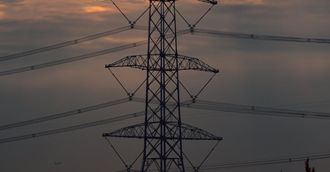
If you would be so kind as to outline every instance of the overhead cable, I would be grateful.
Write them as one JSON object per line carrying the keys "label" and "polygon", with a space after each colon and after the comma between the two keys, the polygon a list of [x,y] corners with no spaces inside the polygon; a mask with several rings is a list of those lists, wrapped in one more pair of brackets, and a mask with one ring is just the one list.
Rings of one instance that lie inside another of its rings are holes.
{"label": "overhead cable", "polygon": [[44,47],[27,51],[22,52],[8,55],[0,57],[0,61],[5,61],[12,60],[27,56],[36,54],[53,50],[66,47],[69,46],[79,44],[88,41],[111,35],[123,32],[131,29],[131,27],[129,26],[126,26],[118,28],[111,30],[110,30],[103,32],[90,35],[80,38],[51,45]]}
{"label": "overhead cable", "polygon": [[307,159],[313,160],[330,159],[330,153],[324,153],[322,154],[314,154],[302,156],[293,156],[288,158],[270,159],[259,160],[247,161],[235,162],[223,163],[215,165],[207,165],[201,168],[201,170],[211,170],[229,168],[243,168],[255,166],[271,165],[276,164],[284,164],[297,162],[304,161]]}
{"label": "overhead cable", "polygon": [[115,101],[110,101],[98,104],[85,107],[68,111],[66,112],[59,113],[45,116],[24,121],[14,123],[3,125],[0,126],[0,131],[20,127],[26,126],[39,123],[45,122],[57,119],[73,116],[88,112],[105,108],[116,105],[122,104],[130,101],[129,98],[122,98],[124,99],[113,100]]}
{"label": "overhead cable", "polygon": [[125,13],[120,9],[122,8],[118,8],[120,7],[112,0],[110,0],[116,8],[121,14],[128,22],[129,23],[131,23],[130,19],[129,19]]}
{"label": "overhead cable", "polygon": [[[117,5],[112,1],[115,6],[121,13],[125,17],[129,24],[130,25],[110,30],[103,32],[98,33],[89,35],[79,38],[55,44],[44,47],[39,48],[22,52],[18,53],[16,53],[0,57],[0,62],[3,61],[13,60],[19,58],[44,52],[45,52],[65,47],[82,43],[88,41],[92,40],[111,35],[134,29],[136,24],[145,14],[148,11],[149,7],[144,10],[134,21],[129,20],[127,17]],[[139,30],[146,30],[146,27],[137,26]]]}
{"label": "overhead cable", "polygon": [[[119,116],[91,122],[75,125],[67,127],[49,130],[38,132],[32,134],[28,134],[12,137],[4,138],[0,139],[0,144],[11,142],[19,141],[40,137],[45,136],[52,135],[69,132],[83,129],[107,124],[112,123],[123,121],[134,118],[140,117],[145,115],[145,111],[140,111],[142,112],[138,112]],[[144,100],[143,98],[134,98],[135,102],[140,102]],[[107,107],[99,105],[101,106],[95,105],[99,107],[96,109],[101,109]],[[183,102],[187,104],[188,104],[187,102]]]}
{"label": "overhead cable", "polygon": [[72,57],[70,58],[62,59],[48,62],[35,65],[28,66],[24,67],[17,68],[4,71],[0,71],[0,76],[10,75],[13,74],[25,72],[40,69],[54,66],[68,63],[82,60],[95,57],[112,53],[140,46],[146,43],[146,41],[140,41],[138,42],[132,43],[119,46],[103,50],[90,53]]}
{"label": "overhead cable", "polygon": [[[239,113],[244,114],[264,116],[283,117],[307,118],[316,119],[325,119],[329,120],[330,118],[330,113],[320,112],[316,112],[296,110],[283,109],[277,108],[257,106],[245,105],[236,104],[211,101],[208,101],[197,99],[193,100],[189,100],[181,102],[181,107],[186,108],[215,111],[228,112]],[[135,97],[133,97],[132,101],[137,102],[144,103],[146,99]],[[152,103],[156,103],[154,102],[149,102]]]}
{"label": "overhead cable", "polygon": [[[115,47],[103,50],[90,53],[72,57],[70,58],[62,59],[48,62],[35,65],[6,70],[4,71],[0,71],[0,76],[4,76],[19,73],[41,69],[54,66],[68,63],[82,60],[99,56],[112,53],[121,51],[140,46],[145,44],[148,42],[145,40],[141,41],[140,41],[133,43],[131,43]],[[184,30],[182,30],[177,32],[178,36],[183,35],[189,33],[188,29]],[[167,37],[170,37],[174,35],[172,35],[167,35]]]}
{"label": "overhead cable", "polygon": [[208,1],[202,1],[205,2],[212,4],[200,17],[196,20],[194,24],[189,23],[189,22],[183,14],[178,10],[176,9],[178,8],[175,8],[175,12],[180,16],[190,29],[192,31],[194,31],[194,29],[202,20],[212,9],[217,3],[215,3]]}
{"label": "overhead cable", "polygon": [[236,32],[229,32],[216,30],[204,29],[196,28],[192,31],[195,33],[204,34],[215,36],[225,37],[229,38],[248,39],[259,40],[278,41],[293,42],[312,43],[317,43],[330,44],[330,39],[324,38],[307,38],[301,37],[281,36],[266,35],[260,34],[251,34]]}
{"label": "overhead cable", "polygon": [[[258,111],[261,113],[256,113],[259,109],[259,107],[251,106],[240,105],[223,103],[197,100],[195,104],[191,101],[185,101],[181,103],[181,107],[195,108],[196,109],[212,110],[228,112],[233,112],[253,114],[260,115],[265,115],[285,117],[301,117],[318,118],[322,118],[330,119],[330,116],[325,113],[310,112],[300,111],[300,116],[297,111],[285,110],[287,111],[273,110],[269,111],[266,109],[262,111]],[[112,118],[76,125],[68,127],[51,130],[44,131],[32,134],[28,134],[19,136],[0,139],[0,144],[10,142],[29,139],[44,136],[73,131],[90,127],[121,121],[137,117],[144,115],[144,112],[139,112],[137,113],[129,114]],[[133,97],[132,101],[140,102],[144,102],[144,98]],[[98,106],[97,110],[98,109],[105,108],[105,106]],[[251,112],[245,108],[250,107]],[[200,104],[197,107],[196,104]],[[78,113],[78,111],[75,112]],[[270,108],[273,109],[275,108]]]}
{"label": "overhead cable", "polygon": [[136,19],[132,21],[123,11],[113,0],[98,0],[104,2],[111,1],[112,3],[120,14],[124,17],[126,21],[130,24],[131,28],[134,28],[135,24],[142,18],[149,9],[149,7],[146,8]]}
{"label": "overhead cable", "polygon": [[57,129],[49,130],[44,131],[31,134],[27,134],[13,137],[4,138],[0,139],[0,144],[12,142],[25,140],[39,137],[57,134],[69,132],[83,129],[112,123],[126,120],[142,116],[144,115],[144,111],[143,111],[141,112],[140,112],[129,114],[119,116],[105,119],[92,122],[85,123]]}
{"label": "overhead cable", "polygon": [[201,21],[211,10],[215,5],[216,4],[212,4],[206,11],[207,12],[204,12],[202,16],[192,25],[192,27],[196,27]]}
{"label": "overhead cable", "polygon": [[216,102],[212,101],[198,100],[198,99],[192,104],[182,104],[181,107],[185,107],[195,109],[210,110],[214,111],[231,112],[255,115],[267,116],[284,117],[308,118],[321,119],[330,119],[330,113],[320,112],[303,111],[299,110],[294,110],[275,108],[258,106],[244,105],[230,103]]}

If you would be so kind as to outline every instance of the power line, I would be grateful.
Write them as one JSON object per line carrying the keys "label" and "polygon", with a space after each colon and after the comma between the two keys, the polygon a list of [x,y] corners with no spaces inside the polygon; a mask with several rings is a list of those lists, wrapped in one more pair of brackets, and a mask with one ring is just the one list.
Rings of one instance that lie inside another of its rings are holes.
{"label": "power line", "polygon": [[[330,159],[330,153],[322,153],[318,154],[314,154],[304,155],[287,156],[286,158],[268,159],[253,160],[241,161],[225,162],[227,163],[213,164],[205,165],[200,168],[201,171],[215,170],[220,169],[239,168],[245,168],[249,167],[262,166],[280,164],[286,164],[299,162],[306,161],[306,159],[313,160],[315,160]],[[186,170],[196,172],[196,169],[194,169],[190,167]],[[158,171],[156,170],[151,170],[154,171]]]}
{"label": "power line", "polygon": [[9,55],[0,57],[0,61],[5,61],[12,60],[20,58],[27,56],[36,54],[53,50],[66,47],[69,46],[78,44],[92,40],[107,36],[119,33],[132,29],[130,26],[126,26],[118,28],[111,30],[110,30],[103,32],[90,35],[80,38],[72,40],[59,43],[40,48],[22,52]]}
{"label": "power line", "polygon": [[89,106],[65,112],[54,114],[28,120],[14,123],[3,125],[0,126],[0,131],[20,127],[44,122],[57,119],[68,117],[84,113],[105,108],[116,105],[122,104],[131,101],[127,98],[122,98],[124,99],[120,99],[112,101],[105,102],[100,104],[94,105]]}
{"label": "power line", "polygon": [[[125,19],[128,23],[129,25],[130,23],[131,28],[135,27],[135,25],[146,13],[149,9],[149,7],[146,8],[135,20],[131,20],[123,11],[113,0],[108,0],[114,5],[117,10]],[[107,2],[107,0],[101,0],[99,1]]]}
{"label": "power line", "polygon": [[330,100],[313,100],[315,101],[303,102],[290,104],[286,104],[274,106],[272,107],[277,107],[281,108],[286,107],[314,107],[322,105],[328,105],[330,102]]}
{"label": "power line", "polygon": [[[6,61],[15,59],[27,56],[58,49],[92,40],[111,35],[123,32],[129,30],[133,29],[130,25],[122,27],[107,31],[90,35],[80,38],[51,45],[44,47],[27,51],[22,52],[9,55],[0,57],[0,61]],[[266,35],[250,34],[235,32],[229,32],[213,30],[195,28],[193,31],[194,33],[207,34],[225,37],[234,38],[250,39],[261,40],[280,41],[299,42],[322,43],[330,44],[330,39],[308,38],[294,37],[278,36]],[[146,28],[141,26],[133,26],[139,30],[146,30]]]}
{"label": "power line", "polygon": [[[71,126],[57,129],[43,131],[31,134],[27,134],[13,137],[4,138],[0,139],[0,144],[5,143],[18,141],[30,139],[49,135],[53,135],[83,129],[106,124],[118,122],[138,117],[146,115],[144,111],[140,111],[142,112],[138,112],[119,116],[96,121]],[[118,102],[113,101],[99,104],[78,109],[53,115],[48,116],[49,119],[45,120],[46,121],[41,121],[41,119],[37,119],[40,120],[34,123],[33,124],[47,121],[55,119],[58,119],[54,117],[56,117],[60,118],[78,114],[83,113],[90,111],[102,109],[111,106],[124,100],[125,99],[119,99]],[[24,125],[18,126],[13,126],[17,124],[9,124],[11,128],[14,128],[32,124],[32,123],[28,124],[29,121],[24,121],[25,123]],[[141,102],[145,100],[141,98],[134,98],[135,102]],[[188,104],[186,101],[184,103]],[[2,128],[6,126],[1,126]],[[130,99],[127,100],[131,101]],[[6,129],[1,129],[4,130]]]}
{"label": "power line", "polygon": [[312,43],[317,43],[330,44],[330,39],[322,38],[305,38],[301,37],[281,36],[266,35],[260,34],[251,34],[236,32],[230,32],[214,30],[206,29],[202,29],[196,28],[192,31],[195,33],[204,34],[215,36],[225,37],[229,38],[248,39],[259,40],[278,41],[293,42]]}
{"label": "power line", "polygon": [[174,9],[175,11],[187,25],[190,29],[192,32],[196,26],[202,21],[202,19],[206,17],[206,16],[217,3],[217,1],[199,0],[203,2],[205,2],[211,4],[211,6],[196,20],[194,24],[191,24],[183,14],[176,8]]}
{"label": "power line", "polygon": [[148,11],[149,7],[145,10],[133,21],[129,20],[127,17],[120,8],[116,5],[114,1],[111,0],[114,5],[117,9],[125,18],[128,22],[128,23],[130,25],[110,30],[103,32],[85,36],[85,37],[80,38],[73,40],[63,42],[55,44],[40,48],[22,52],[0,57],[0,61],[4,61],[11,60],[31,55],[44,52],[53,50],[73,45],[92,40],[111,35],[119,33],[136,28],[140,30],[146,30],[146,27],[136,26],[136,24],[145,14]]}
{"label": "power line", "polygon": [[[258,106],[244,105],[229,103],[218,102],[212,101],[208,101],[196,99],[197,100],[191,101],[185,101],[181,102],[181,107],[203,110],[209,110],[213,111],[230,112],[239,113],[253,115],[265,116],[282,117],[306,118],[319,119],[324,119],[329,120],[330,118],[330,113],[320,112],[302,111],[298,110],[294,110],[275,108]],[[141,98],[133,97],[132,101],[143,103],[145,99]],[[154,102],[149,102],[152,103],[156,103]]]}
{"label": "power line", "polygon": [[140,112],[129,114],[119,116],[105,119],[92,122],[85,123],[57,129],[49,130],[44,131],[31,134],[27,134],[13,137],[11,137],[0,139],[0,144],[12,142],[25,140],[39,137],[57,134],[69,132],[79,130],[96,126],[108,124],[112,123],[126,120],[142,116],[144,115],[144,111],[142,112]]}
{"label": "power line", "polygon": [[[68,63],[98,56],[111,53],[120,51],[136,47],[142,45],[146,43],[145,39],[144,41],[141,41],[120,46],[108,49],[90,53],[65,59],[48,62],[36,65],[34,65],[18,68],[8,70],[4,71],[0,71],[0,76],[10,75],[12,74],[30,71],[33,70],[40,69],[57,65]],[[191,33],[199,33],[215,35],[233,38],[237,38],[252,39],[260,40],[283,41],[296,42],[319,43],[326,43],[326,44],[330,43],[330,39],[305,38],[291,37],[264,35],[247,34],[241,33],[227,32],[211,30],[201,29],[196,29]],[[190,29],[186,29],[177,32],[178,36],[190,33]],[[27,52],[13,54],[13,56],[22,57],[27,55],[31,55],[29,51]],[[146,28],[142,26],[135,26],[136,29],[141,30],[145,30]],[[35,54],[40,52],[38,48],[35,50],[30,50]],[[44,47],[46,49],[40,48],[42,52],[52,50]],[[89,40],[87,38],[78,42]],[[100,34],[99,37],[103,37]],[[97,36],[93,37],[96,39]],[[55,47],[57,45],[57,44],[53,46]],[[56,48],[60,48],[59,46]],[[70,44],[66,45],[67,46]]]}
{"label": "power line", "polygon": [[118,12],[122,13],[121,14],[125,19],[128,23],[131,23],[131,21],[127,16],[116,3],[112,0],[110,0],[116,8],[118,11]]}
{"label": "power line", "polygon": [[13,74],[25,72],[40,69],[54,66],[68,63],[82,60],[99,56],[116,52],[140,46],[146,43],[146,41],[140,41],[138,42],[132,43],[119,46],[103,50],[90,53],[72,57],[70,58],[63,59],[49,62],[23,67],[12,69],[4,71],[0,71],[0,76],[10,75]]}
{"label": "power line", "polygon": [[215,111],[230,112],[240,113],[254,115],[268,116],[281,117],[285,117],[306,118],[321,119],[325,119],[329,120],[330,118],[330,113],[318,112],[305,111],[293,110],[285,109],[273,108],[258,106],[244,105],[228,103],[209,101],[200,100],[196,100],[196,103],[190,104],[184,104],[184,103],[180,106],[194,109],[209,110]]}
{"label": "power line", "polygon": [[326,159],[330,159],[330,153],[324,153],[322,154],[314,154],[302,156],[292,156],[288,158],[269,159],[259,160],[247,161],[233,162],[223,163],[215,165],[208,165],[201,168],[203,170],[211,170],[229,168],[243,168],[255,166],[271,165],[276,164],[284,164],[298,162],[304,161],[308,158],[311,160],[317,160]]}
{"label": "power line", "polygon": [[[93,122],[86,123],[67,127],[58,129],[44,131],[32,134],[28,134],[19,136],[0,139],[0,144],[3,143],[11,142],[29,139],[48,135],[52,135],[91,127],[111,123],[122,121],[136,117],[143,116],[145,112],[140,112],[136,113],[119,116],[114,118],[110,118]],[[44,117],[21,122],[0,126],[0,130],[5,130],[10,128],[14,128],[24,126],[56,119],[83,113],[90,111],[102,109],[116,104],[120,104],[126,102],[125,99],[120,99],[114,101],[103,103],[74,110],[57,114]],[[229,112],[233,112],[246,113],[260,115],[269,115],[269,113],[274,113],[274,111],[266,112],[268,111],[262,111],[263,113],[240,111],[233,109],[230,110],[230,107],[225,105],[232,105],[231,108],[238,106],[235,104],[228,104],[217,102],[206,101],[196,100],[197,103],[193,103],[190,101],[183,101],[181,104],[182,107],[194,108],[197,109],[212,110]],[[285,116],[286,112],[280,111],[276,111],[272,116],[287,117],[302,117],[298,115],[292,115],[292,111]],[[143,98],[133,97],[132,101],[138,102],[142,102],[146,101]],[[253,107],[251,106],[239,105],[239,107]],[[311,112],[299,111],[305,113],[306,117],[309,114],[306,114]],[[309,115],[311,119],[315,117],[312,114]],[[257,111],[259,107],[254,107]],[[196,106],[201,101],[200,105]],[[312,112],[317,115],[317,112]],[[227,107],[229,109],[222,109]],[[326,119],[330,118],[328,115]],[[154,101],[149,103],[155,103]],[[316,116],[317,119],[320,116]],[[204,105],[205,106],[199,106]]]}
{"label": "power line", "polygon": [[[48,62],[24,67],[17,68],[4,71],[0,71],[0,76],[4,76],[19,73],[45,68],[54,66],[68,63],[78,61],[103,55],[121,51],[140,46],[145,44],[148,42],[145,40],[141,41],[140,41],[133,43],[131,43],[115,47],[90,53],[77,56],[76,56],[69,58],[58,60]],[[183,35],[189,33],[188,29],[184,30],[182,30],[177,32],[178,36]],[[170,37],[174,35],[166,35]],[[144,28],[140,27],[139,27],[140,30]]]}

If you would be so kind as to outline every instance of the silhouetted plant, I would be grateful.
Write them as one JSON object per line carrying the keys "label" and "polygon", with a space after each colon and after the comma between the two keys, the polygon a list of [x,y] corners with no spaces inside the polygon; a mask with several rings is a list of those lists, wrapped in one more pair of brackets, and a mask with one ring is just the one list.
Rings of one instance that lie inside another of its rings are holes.
{"label": "silhouetted plant", "polygon": [[307,158],[307,160],[305,162],[305,171],[308,172],[315,172],[315,168],[313,167],[312,169],[309,165],[309,158]]}

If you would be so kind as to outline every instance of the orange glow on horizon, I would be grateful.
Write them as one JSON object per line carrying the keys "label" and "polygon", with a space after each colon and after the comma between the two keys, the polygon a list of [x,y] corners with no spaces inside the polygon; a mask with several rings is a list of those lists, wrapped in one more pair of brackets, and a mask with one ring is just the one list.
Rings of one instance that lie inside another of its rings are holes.
{"label": "orange glow on horizon", "polygon": [[232,4],[236,5],[241,4],[250,4],[259,5],[264,4],[264,0],[223,0],[221,1],[220,2],[220,3],[225,4]]}
{"label": "orange glow on horizon", "polygon": [[6,8],[6,6],[2,4],[0,4],[0,19],[6,18],[5,17],[5,13],[4,10],[3,12],[4,8]]}
{"label": "orange glow on horizon", "polygon": [[97,13],[109,11],[115,11],[111,8],[108,8],[100,6],[87,6],[82,8],[84,12],[89,13]]}

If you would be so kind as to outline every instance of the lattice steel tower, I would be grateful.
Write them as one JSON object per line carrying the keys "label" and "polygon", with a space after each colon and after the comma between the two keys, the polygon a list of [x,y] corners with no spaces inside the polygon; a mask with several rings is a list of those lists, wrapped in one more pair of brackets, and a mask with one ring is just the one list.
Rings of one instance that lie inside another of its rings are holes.
{"label": "lattice steel tower", "polygon": [[201,129],[182,123],[181,119],[180,102],[180,88],[179,71],[184,70],[197,70],[218,73],[218,70],[213,68],[196,58],[184,56],[178,54],[177,46],[176,7],[176,0],[150,0],[149,7],[148,51],[146,55],[139,55],[129,56],[106,66],[107,68],[120,67],[131,67],[146,70],[146,83],[145,116],[144,123],[134,125],[109,133],[102,134],[105,137],[120,137],[144,139],[144,148],[143,150],[141,172],[146,172],[153,166],[161,172],[166,172],[171,170],[185,172],[184,157],[182,146],[182,140],[221,140],[221,137],[217,137]]}

